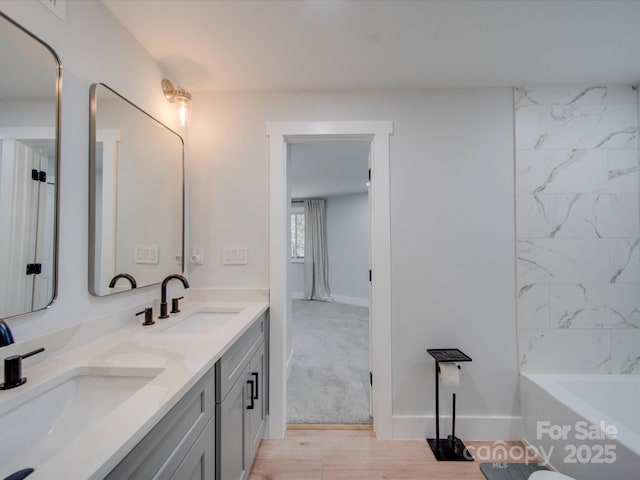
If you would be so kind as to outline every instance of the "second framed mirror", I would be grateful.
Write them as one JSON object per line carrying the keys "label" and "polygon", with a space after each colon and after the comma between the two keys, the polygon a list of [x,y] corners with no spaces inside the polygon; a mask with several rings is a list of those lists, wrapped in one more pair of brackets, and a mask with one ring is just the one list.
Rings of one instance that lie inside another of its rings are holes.
{"label": "second framed mirror", "polygon": [[91,85],[90,140],[90,204],[89,289],[93,295],[102,296],[158,283],[169,274],[183,271],[184,213],[184,142],[178,134],[105,85],[99,83]]}

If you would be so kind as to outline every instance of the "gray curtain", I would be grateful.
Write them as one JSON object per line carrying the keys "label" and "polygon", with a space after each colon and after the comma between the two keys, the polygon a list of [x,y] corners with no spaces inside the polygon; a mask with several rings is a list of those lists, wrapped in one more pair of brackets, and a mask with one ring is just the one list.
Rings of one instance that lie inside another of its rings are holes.
{"label": "gray curtain", "polygon": [[326,222],[326,208],[324,199],[304,200],[305,217],[305,300],[314,300],[331,301],[331,296],[328,281],[328,262],[327,245]]}

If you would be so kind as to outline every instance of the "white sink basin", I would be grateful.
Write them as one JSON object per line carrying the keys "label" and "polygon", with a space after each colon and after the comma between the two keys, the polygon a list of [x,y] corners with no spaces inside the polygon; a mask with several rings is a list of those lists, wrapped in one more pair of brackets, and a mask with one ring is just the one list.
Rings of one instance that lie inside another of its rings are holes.
{"label": "white sink basin", "polygon": [[161,326],[153,331],[156,333],[179,333],[202,334],[210,334],[215,333],[220,327],[233,321],[242,310],[241,308],[225,309],[220,308],[215,310],[197,311],[178,320],[174,323],[172,322],[166,327]]}
{"label": "white sink basin", "polygon": [[44,383],[20,396],[0,405],[0,479],[23,468],[37,468],[63,449],[83,431],[102,418],[134,394],[162,371],[162,369],[90,367],[81,367]]}

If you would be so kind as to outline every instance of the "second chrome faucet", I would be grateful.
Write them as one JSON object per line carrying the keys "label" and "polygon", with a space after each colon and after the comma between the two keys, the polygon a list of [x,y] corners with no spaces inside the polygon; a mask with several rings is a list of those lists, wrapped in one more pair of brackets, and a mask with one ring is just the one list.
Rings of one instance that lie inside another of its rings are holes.
{"label": "second chrome faucet", "polygon": [[176,279],[181,281],[185,289],[189,288],[189,284],[187,280],[183,275],[179,274],[171,274],[166,277],[162,282],[161,287],[161,293],[160,314],[158,318],[161,319],[169,318],[167,300],[167,285],[170,280]]}

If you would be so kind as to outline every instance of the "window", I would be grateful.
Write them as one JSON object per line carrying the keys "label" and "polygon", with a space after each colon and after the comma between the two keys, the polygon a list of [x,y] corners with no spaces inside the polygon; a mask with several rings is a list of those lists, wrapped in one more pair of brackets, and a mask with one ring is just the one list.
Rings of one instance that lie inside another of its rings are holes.
{"label": "window", "polygon": [[305,216],[303,208],[292,208],[291,219],[290,226],[291,224],[291,258],[294,260],[304,260],[305,236]]}

